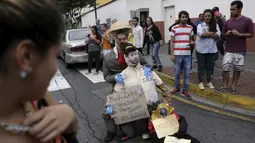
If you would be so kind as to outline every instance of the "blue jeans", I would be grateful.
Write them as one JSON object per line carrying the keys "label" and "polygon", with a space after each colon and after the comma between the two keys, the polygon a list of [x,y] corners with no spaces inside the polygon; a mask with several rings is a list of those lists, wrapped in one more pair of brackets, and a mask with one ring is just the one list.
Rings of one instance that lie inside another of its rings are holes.
{"label": "blue jeans", "polygon": [[189,78],[191,67],[191,59],[192,59],[191,55],[175,55],[174,68],[175,85],[175,87],[178,91],[180,88],[180,77],[182,62],[184,66],[184,73],[183,71],[184,75],[183,86],[183,91],[188,91]]}
{"label": "blue jeans", "polygon": [[161,61],[158,54],[160,46],[160,44],[161,43],[157,42],[153,44],[151,44],[151,50],[152,58],[153,66],[158,66],[156,67],[162,66]]}

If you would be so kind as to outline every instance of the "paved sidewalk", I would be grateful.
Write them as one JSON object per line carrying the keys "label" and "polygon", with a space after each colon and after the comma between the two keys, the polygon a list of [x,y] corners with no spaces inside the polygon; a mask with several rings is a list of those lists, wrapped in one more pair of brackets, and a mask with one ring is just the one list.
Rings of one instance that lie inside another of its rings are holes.
{"label": "paved sidewalk", "polygon": [[[255,68],[253,60],[254,62],[255,60],[255,53],[247,53],[246,57],[245,58],[245,72],[242,73],[237,87],[237,90],[239,94],[247,97],[255,97]],[[163,72],[164,73],[170,76],[173,76],[173,64],[170,60],[170,56],[168,54],[168,46],[166,45],[160,48],[160,56],[162,63],[164,67]],[[215,65],[215,69],[212,81],[216,89],[222,86],[221,67],[222,61],[222,57],[221,57],[216,61]],[[195,55],[195,51],[194,50],[193,57],[193,72],[190,76],[190,82],[196,84],[198,84],[197,71],[197,67]],[[152,64],[150,56],[146,56],[146,59]],[[230,80],[229,84],[229,88],[231,86],[231,82],[233,81]]]}

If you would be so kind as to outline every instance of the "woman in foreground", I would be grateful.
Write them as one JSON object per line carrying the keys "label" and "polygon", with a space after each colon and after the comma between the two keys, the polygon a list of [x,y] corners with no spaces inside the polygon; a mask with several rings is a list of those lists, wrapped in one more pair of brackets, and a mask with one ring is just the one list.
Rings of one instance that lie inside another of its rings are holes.
{"label": "woman in foreground", "polygon": [[[5,0],[1,0],[0,5],[0,41],[1,45],[0,54],[0,94],[1,98],[0,103],[0,134],[1,142],[6,143],[43,143],[68,142],[64,137],[66,135],[74,135],[77,129],[75,113],[73,111],[68,105],[56,105],[54,101],[47,94],[47,88],[51,79],[57,70],[57,65],[56,58],[60,49],[62,26],[62,17],[51,0],[29,0],[23,1]],[[37,105],[43,105],[48,107],[41,108]]]}

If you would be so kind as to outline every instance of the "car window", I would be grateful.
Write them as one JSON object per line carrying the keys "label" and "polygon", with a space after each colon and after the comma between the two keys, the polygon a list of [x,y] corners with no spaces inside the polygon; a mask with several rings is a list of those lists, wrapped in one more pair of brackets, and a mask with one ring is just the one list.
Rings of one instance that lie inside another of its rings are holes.
{"label": "car window", "polygon": [[69,39],[70,41],[77,40],[85,40],[88,34],[90,34],[90,30],[77,30],[73,31],[70,31],[69,34]]}

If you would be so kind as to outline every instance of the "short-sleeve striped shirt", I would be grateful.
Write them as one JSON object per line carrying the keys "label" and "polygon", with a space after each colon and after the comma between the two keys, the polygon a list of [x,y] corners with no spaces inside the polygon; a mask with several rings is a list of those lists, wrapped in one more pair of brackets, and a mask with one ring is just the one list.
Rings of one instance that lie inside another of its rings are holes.
{"label": "short-sleeve striped shirt", "polygon": [[190,42],[190,37],[194,35],[193,31],[193,27],[190,25],[183,26],[177,25],[176,25],[172,27],[170,34],[172,36],[174,36],[174,55],[191,55],[191,52],[189,44]]}

